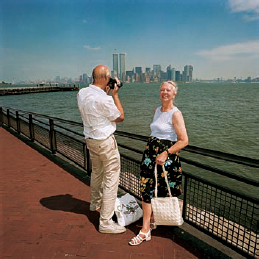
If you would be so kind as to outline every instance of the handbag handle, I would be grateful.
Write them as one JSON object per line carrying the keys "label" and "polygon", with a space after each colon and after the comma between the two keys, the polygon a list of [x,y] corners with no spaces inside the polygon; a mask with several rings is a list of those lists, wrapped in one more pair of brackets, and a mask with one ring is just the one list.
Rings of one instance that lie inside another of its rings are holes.
{"label": "handbag handle", "polygon": [[[165,177],[166,185],[167,183],[168,191],[171,198],[172,196],[171,191],[169,185],[167,177],[167,174],[165,170],[164,164],[163,163],[162,167]],[[154,175],[155,173],[155,183],[156,181],[155,190],[155,196],[157,199],[157,164],[155,164]]]}

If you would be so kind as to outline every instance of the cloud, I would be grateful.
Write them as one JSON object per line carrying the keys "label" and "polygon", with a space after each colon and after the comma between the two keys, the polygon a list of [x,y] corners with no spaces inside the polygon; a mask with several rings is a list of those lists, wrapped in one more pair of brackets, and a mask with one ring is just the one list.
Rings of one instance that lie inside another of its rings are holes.
{"label": "cloud", "polygon": [[259,20],[259,14],[253,14],[255,15],[249,14],[250,15],[247,14],[245,15],[243,15],[243,19],[247,21],[252,21]]}
{"label": "cloud", "polygon": [[231,60],[236,59],[242,57],[244,60],[244,58],[251,59],[258,58],[259,56],[259,41],[248,41],[250,42],[241,43],[237,43],[232,45],[228,45],[222,46],[209,50],[201,50],[195,54],[208,58],[212,60]]}
{"label": "cloud", "polygon": [[89,22],[85,19],[83,19],[83,23],[86,24]]}
{"label": "cloud", "polygon": [[99,50],[100,50],[100,47],[92,47],[88,45],[84,45],[83,48],[90,50],[96,50],[94,51]]}
{"label": "cloud", "polygon": [[243,15],[244,20],[249,21],[259,20],[259,0],[228,0],[229,5],[232,12],[245,12],[245,15]]}

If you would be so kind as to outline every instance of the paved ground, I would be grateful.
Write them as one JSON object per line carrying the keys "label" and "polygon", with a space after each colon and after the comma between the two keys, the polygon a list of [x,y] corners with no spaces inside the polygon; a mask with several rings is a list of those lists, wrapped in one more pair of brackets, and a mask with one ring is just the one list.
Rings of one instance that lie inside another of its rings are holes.
{"label": "paved ground", "polygon": [[152,232],[152,240],[137,247],[128,246],[128,241],[139,231],[141,222],[130,225],[125,233],[116,235],[108,234],[101,234],[97,231],[98,225],[99,213],[89,211],[90,187],[82,182],[5,130],[0,127],[1,155],[1,183],[0,236],[0,258],[12,258],[17,259],[42,258],[46,259],[53,258],[63,258],[126,259],[132,258],[137,259],[161,259],[179,259],[210,258],[205,256],[195,247],[189,245],[184,241],[173,234],[165,227],[160,227]]}

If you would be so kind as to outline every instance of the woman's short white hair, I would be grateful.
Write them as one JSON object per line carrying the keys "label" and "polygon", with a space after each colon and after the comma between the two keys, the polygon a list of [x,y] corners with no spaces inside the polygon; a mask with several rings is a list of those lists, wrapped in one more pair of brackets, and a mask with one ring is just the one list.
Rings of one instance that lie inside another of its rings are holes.
{"label": "woman's short white hair", "polygon": [[174,91],[175,95],[177,94],[178,87],[176,83],[173,81],[165,81],[161,84],[160,89],[162,85],[166,83],[170,85]]}

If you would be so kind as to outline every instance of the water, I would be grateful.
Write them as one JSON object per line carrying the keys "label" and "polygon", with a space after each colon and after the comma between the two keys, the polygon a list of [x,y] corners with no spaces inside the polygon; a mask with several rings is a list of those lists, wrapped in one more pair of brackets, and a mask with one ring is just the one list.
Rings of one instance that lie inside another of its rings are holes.
{"label": "water", "polygon": [[[258,127],[259,125],[259,84],[206,84],[197,83],[193,84],[180,84],[178,94],[176,97],[175,104],[183,113],[190,141],[190,145],[213,149],[253,158],[257,158],[259,147]],[[152,119],[155,108],[160,105],[159,92],[159,84],[125,84],[120,91],[120,96],[125,112],[125,122],[118,124],[117,129],[133,133],[144,135],[150,135],[149,125]],[[81,122],[80,115],[77,108],[76,97],[77,92],[55,92],[51,93],[41,93],[7,96],[0,97],[0,105],[25,110],[76,121]]]}
{"label": "water", "polygon": [[[259,84],[246,83],[238,84],[222,83],[218,84],[200,83],[193,83],[191,84],[179,84],[178,94],[175,100],[175,104],[183,113],[189,138],[189,144],[196,146],[225,152],[257,159],[259,148],[259,139],[258,135],[259,119],[259,103],[258,96]],[[143,135],[150,135],[150,130],[149,125],[152,119],[155,108],[160,105],[159,92],[160,84],[124,84],[119,93],[125,112],[125,121],[117,125],[117,129],[123,131]],[[74,91],[70,92],[36,93],[32,94],[0,96],[0,105],[43,114],[70,120],[81,122],[81,118],[77,106],[76,98],[77,92]]]}

